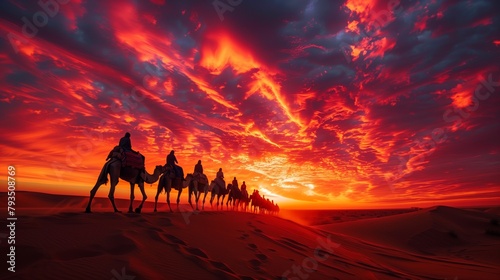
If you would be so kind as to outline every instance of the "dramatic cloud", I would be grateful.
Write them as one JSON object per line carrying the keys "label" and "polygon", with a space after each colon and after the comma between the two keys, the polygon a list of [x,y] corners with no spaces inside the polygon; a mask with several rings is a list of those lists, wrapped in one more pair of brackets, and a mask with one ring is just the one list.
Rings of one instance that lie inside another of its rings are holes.
{"label": "dramatic cloud", "polygon": [[[3,166],[14,164],[18,168],[19,189],[72,194],[88,194],[109,151],[127,131],[131,133],[133,148],[146,155],[147,170],[164,163],[166,154],[173,149],[185,170],[189,173],[200,158],[210,179],[221,166],[227,178],[235,177],[283,204],[292,207],[384,207],[441,204],[467,205],[496,203],[500,197],[499,155],[500,113],[498,106],[500,99],[500,6],[494,1],[378,1],[236,1],[73,1],[42,0],[38,1],[3,1],[0,5],[0,50],[2,90],[0,94],[1,124],[4,132],[0,144]],[[127,197],[128,188],[120,184],[117,195]]]}

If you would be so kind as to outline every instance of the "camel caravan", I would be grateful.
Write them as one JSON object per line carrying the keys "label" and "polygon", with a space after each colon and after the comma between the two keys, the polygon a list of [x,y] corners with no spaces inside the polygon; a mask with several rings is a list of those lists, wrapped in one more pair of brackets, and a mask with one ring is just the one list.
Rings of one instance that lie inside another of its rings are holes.
{"label": "camel caravan", "polygon": [[[91,204],[100,186],[107,183],[109,174],[110,188],[108,196],[115,212],[120,212],[115,205],[114,196],[115,188],[120,178],[130,183],[130,198],[129,213],[141,213],[143,205],[147,198],[143,183],[152,184],[158,182],[157,191],[155,197],[154,212],[157,212],[158,198],[162,192],[166,192],[166,199],[170,212],[173,212],[170,202],[170,193],[172,189],[177,190],[177,210],[179,211],[180,196],[184,188],[188,188],[188,201],[192,208],[199,211],[199,201],[202,195],[201,209],[205,210],[205,203],[208,193],[210,193],[209,202],[213,210],[215,198],[215,209],[223,210],[225,200],[226,210],[243,211],[250,211],[254,213],[271,214],[279,214],[279,204],[260,195],[258,190],[254,190],[250,196],[244,180],[240,189],[236,176],[231,183],[226,185],[221,167],[217,173],[215,179],[209,182],[208,177],[204,174],[201,160],[195,165],[194,172],[184,176],[184,170],[179,166],[173,150],[166,156],[166,165],[159,165],[155,167],[153,174],[149,174],[145,169],[145,157],[137,151],[132,150],[130,135],[128,131],[120,140],[118,145],[111,150],[100,173],[96,183],[90,192],[90,198],[85,213],[91,213]],[[136,183],[142,194],[142,200],[137,208],[133,209],[133,202],[135,198],[134,191]],[[195,206],[191,200],[194,194]]]}

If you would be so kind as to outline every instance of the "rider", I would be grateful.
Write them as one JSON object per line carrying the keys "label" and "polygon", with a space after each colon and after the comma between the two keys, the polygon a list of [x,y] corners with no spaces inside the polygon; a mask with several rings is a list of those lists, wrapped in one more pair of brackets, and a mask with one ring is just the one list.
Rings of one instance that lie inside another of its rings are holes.
{"label": "rider", "polygon": [[[128,132],[126,132],[124,136],[124,137],[121,138],[118,145],[120,149],[121,149],[123,153],[128,152],[132,152],[136,154],[141,156],[143,163],[145,159],[144,155],[140,154],[138,151],[134,151],[132,148],[130,136],[132,135]],[[122,159],[122,161],[127,161],[124,156]]]}
{"label": "rider", "polygon": [[244,180],[241,186],[241,190],[243,197],[248,197],[248,193],[246,189],[246,185]]}
{"label": "rider", "polygon": [[167,154],[166,160],[166,164],[171,167],[174,168],[178,162],[175,156],[174,151],[175,150],[171,150],[171,151],[168,156]]}
{"label": "rider", "polygon": [[203,171],[203,167],[201,163],[201,161],[200,159],[196,165],[195,165],[193,174],[193,178],[199,182],[202,180],[206,183],[204,179],[207,176],[204,176]]}
{"label": "rider", "polygon": [[224,180],[224,175],[222,169],[223,168],[219,168],[219,170],[216,175],[216,181],[217,181],[221,184],[224,189],[226,188],[226,184]]}
{"label": "rider", "polygon": [[224,179],[224,175],[221,167],[217,173],[216,177],[222,179],[223,180]]}
{"label": "rider", "polygon": [[118,146],[121,148],[125,151],[133,151],[132,149],[130,136],[131,136],[129,132],[126,132],[124,137],[121,138]]}
{"label": "rider", "polygon": [[181,167],[175,164],[178,163],[178,162],[175,156],[174,151],[175,150],[171,150],[170,154],[166,156],[166,165],[171,167],[174,171],[177,177],[181,177],[184,178],[183,171]]}
{"label": "rider", "polygon": [[193,175],[200,174],[200,175],[203,174],[203,167],[201,163],[201,161],[200,159],[196,165],[195,164]]}
{"label": "rider", "polygon": [[238,183],[236,178],[235,176],[232,182],[232,186],[238,188]]}

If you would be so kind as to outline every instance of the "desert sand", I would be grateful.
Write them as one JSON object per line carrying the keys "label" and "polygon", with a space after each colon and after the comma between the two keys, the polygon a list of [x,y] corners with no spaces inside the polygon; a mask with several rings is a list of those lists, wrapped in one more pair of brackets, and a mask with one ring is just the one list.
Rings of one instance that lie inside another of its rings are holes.
{"label": "desert sand", "polygon": [[[390,216],[316,226],[308,226],[276,216],[228,211],[211,211],[193,212],[184,204],[179,212],[169,213],[165,204],[156,213],[152,212],[151,203],[146,203],[142,214],[114,213],[108,200],[100,197],[94,202],[92,214],[83,213],[88,198],[19,192],[17,200],[21,204],[17,210],[16,237],[16,273],[9,272],[4,261],[0,279],[234,279],[280,279],[284,276],[292,279],[500,279],[500,247],[499,226],[494,223],[500,219],[497,210],[485,211],[459,209],[441,206]],[[117,200],[118,209],[125,211],[128,207],[128,200]],[[8,248],[4,238],[0,245],[4,259]],[[1,193],[0,199],[5,200],[5,193]]]}

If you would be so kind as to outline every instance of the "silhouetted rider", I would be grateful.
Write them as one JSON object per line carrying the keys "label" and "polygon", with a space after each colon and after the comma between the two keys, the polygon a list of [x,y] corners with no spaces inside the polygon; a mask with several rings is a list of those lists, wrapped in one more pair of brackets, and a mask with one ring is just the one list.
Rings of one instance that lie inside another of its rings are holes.
{"label": "silhouetted rider", "polygon": [[216,177],[222,179],[223,180],[224,179],[224,175],[221,167],[217,173]]}
{"label": "silhouetted rider", "polygon": [[179,166],[175,164],[178,163],[178,162],[175,156],[174,151],[172,149],[168,156],[167,154],[166,161],[166,165],[171,167],[174,171],[177,177],[180,177],[184,179],[183,169]]}
{"label": "silhouetted rider", "polygon": [[125,136],[120,139],[119,143],[119,147],[123,149],[125,151],[133,151],[132,148],[130,136],[131,136],[129,132],[126,132]]}
{"label": "silhouetted rider", "polygon": [[173,167],[171,168],[175,168],[176,164],[177,162],[178,164],[178,162],[174,154],[174,150],[172,150],[166,158],[166,163],[167,165]]}
{"label": "silhouetted rider", "polygon": [[201,160],[199,160],[197,164],[196,164],[194,168],[194,172],[192,173],[197,174],[203,174],[203,167],[201,163]]}

